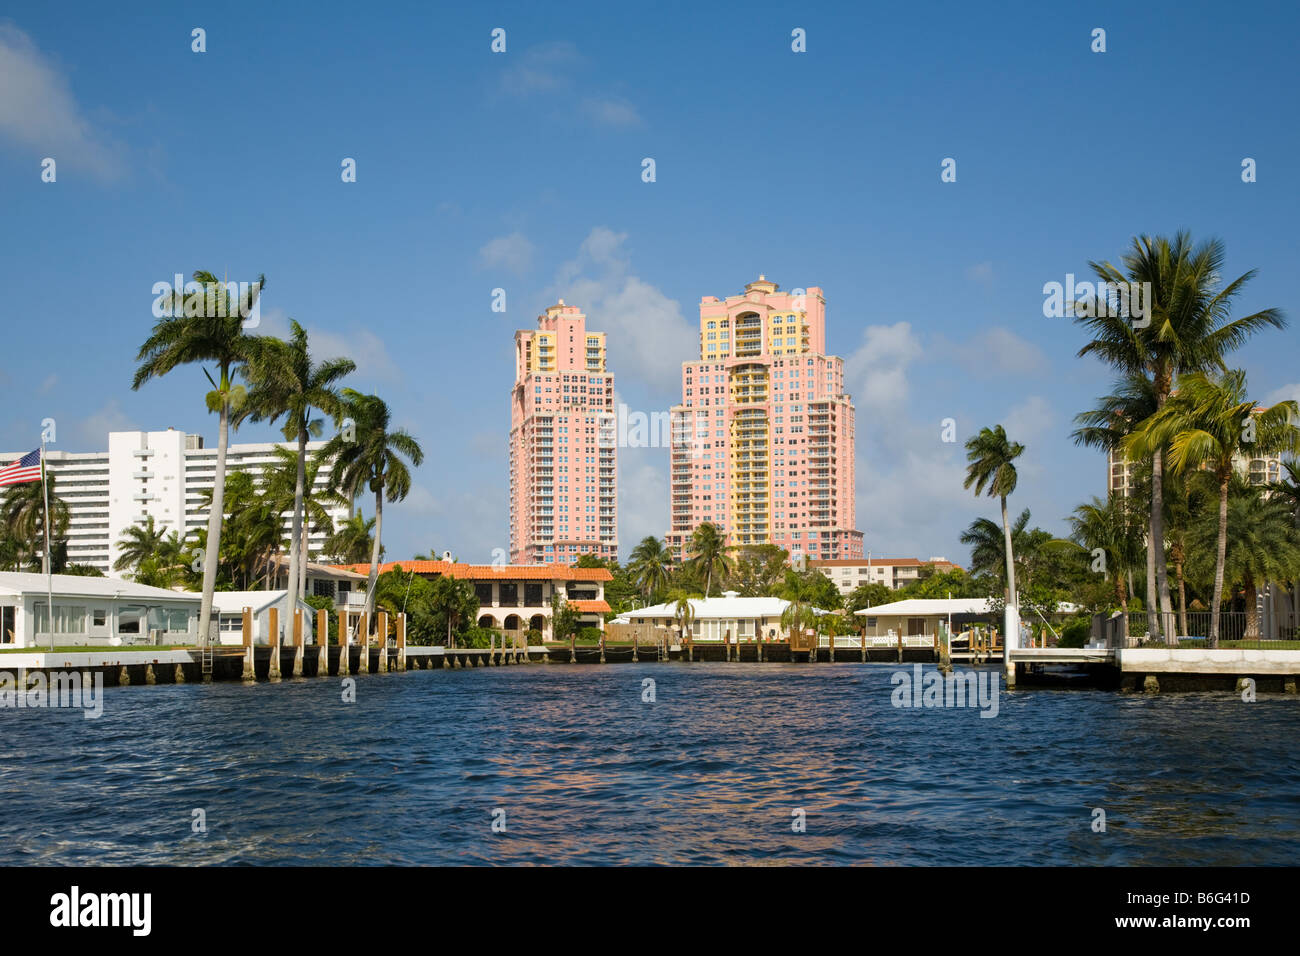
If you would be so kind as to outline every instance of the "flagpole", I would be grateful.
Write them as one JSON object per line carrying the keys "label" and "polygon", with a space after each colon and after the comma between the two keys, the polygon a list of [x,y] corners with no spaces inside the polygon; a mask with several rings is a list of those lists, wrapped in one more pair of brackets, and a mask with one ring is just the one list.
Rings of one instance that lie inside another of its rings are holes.
{"label": "flagpole", "polygon": [[41,445],[41,476],[43,492],[45,515],[44,527],[45,535],[45,561],[47,580],[47,621],[49,629],[50,651],[54,652],[54,636],[52,586],[52,558],[50,540],[50,513],[46,461],[46,445],[43,437]]}

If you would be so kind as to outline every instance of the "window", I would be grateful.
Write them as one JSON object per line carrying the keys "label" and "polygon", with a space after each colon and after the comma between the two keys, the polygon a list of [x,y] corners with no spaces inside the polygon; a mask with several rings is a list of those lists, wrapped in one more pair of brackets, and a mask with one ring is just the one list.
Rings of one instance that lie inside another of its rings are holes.
{"label": "window", "polygon": [[[54,634],[84,634],[86,627],[86,606],[54,605]],[[48,607],[47,602],[39,602],[34,605],[37,633],[50,634]]]}
{"label": "window", "polygon": [[102,627],[106,625],[106,611],[99,609],[93,610],[93,626],[98,627]]}
{"label": "window", "polygon": [[142,634],[143,621],[148,610],[142,606],[126,605],[119,608],[118,615],[118,625],[117,630],[119,634]]}

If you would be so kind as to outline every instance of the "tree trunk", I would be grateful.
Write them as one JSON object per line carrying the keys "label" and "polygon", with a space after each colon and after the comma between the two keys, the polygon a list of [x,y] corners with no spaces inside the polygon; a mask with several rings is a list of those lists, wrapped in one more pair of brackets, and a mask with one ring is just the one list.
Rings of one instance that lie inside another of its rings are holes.
{"label": "tree trunk", "polygon": [[307,593],[307,565],[310,557],[309,552],[309,529],[304,506],[304,516],[301,540],[299,567],[299,596],[305,599]]}
{"label": "tree trunk", "polygon": [[375,494],[375,504],[376,508],[375,529],[371,552],[371,558],[367,582],[367,592],[363,612],[368,614],[373,610],[375,598],[375,587],[378,574],[381,547],[382,511],[383,492],[381,487]]}
{"label": "tree trunk", "polygon": [[1153,458],[1151,533],[1151,551],[1154,558],[1160,615],[1160,627],[1168,645],[1173,646],[1174,636],[1168,632],[1172,620],[1172,607],[1164,546],[1163,486],[1164,468],[1163,451],[1158,449]]}
{"label": "tree trunk", "polygon": [[1179,600],[1178,616],[1180,634],[1189,635],[1187,615],[1186,592],[1184,573],[1184,559],[1180,548],[1176,557],[1175,568]]}
{"label": "tree trunk", "polygon": [[1258,610],[1258,594],[1256,585],[1251,577],[1247,577],[1243,585],[1244,595],[1246,606],[1246,625],[1244,638],[1251,640],[1260,640],[1260,622]]}
{"label": "tree trunk", "polygon": [[1209,637],[1209,647],[1218,648],[1220,628],[1219,618],[1225,570],[1227,531],[1227,519],[1230,473],[1220,474],[1219,487],[1220,496],[1219,505],[1219,517],[1215,572],[1211,604],[1211,617]]}
{"label": "tree trunk", "polygon": [[1154,542],[1154,520],[1153,516],[1148,516],[1146,559],[1146,599],[1145,606],[1147,617],[1147,640],[1155,640],[1160,634],[1158,624],[1158,596],[1156,580],[1156,567]]}
{"label": "tree trunk", "polygon": [[303,558],[301,550],[305,477],[305,463],[307,432],[305,428],[299,428],[297,438],[297,453],[295,486],[287,586],[287,602],[288,612],[291,616],[300,596],[299,589],[299,566]]}
{"label": "tree trunk", "polygon": [[1118,572],[1115,576],[1115,586],[1116,596],[1122,612],[1122,623],[1121,630],[1123,647],[1127,647],[1127,641],[1129,629],[1128,624],[1128,601],[1127,590],[1124,586],[1124,575]]}
{"label": "tree trunk", "polygon": [[[209,631],[218,564],[224,505],[224,485],[229,434],[229,405],[223,394],[219,415],[218,447],[214,473],[214,485],[208,523],[204,562],[199,624],[200,641],[206,641]],[[227,375],[222,374],[221,383],[226,385]]]}
{"label": "tree trunk", "polygon": [[[1006,496],[1001,496],[1001,510],[1004,533],[1004,542],[1006,553],[1006,563],[1008,594],[1007,601],[1008,605],[1016,608],[1018,617],[1018,598],[1016,590],[1014,562],[1011,531],[1008,519],[1007,502]],[[1018,643],[1018,634],[1014,635],[1008,634],[1005,640],[1004,647],[1015,647]]]}

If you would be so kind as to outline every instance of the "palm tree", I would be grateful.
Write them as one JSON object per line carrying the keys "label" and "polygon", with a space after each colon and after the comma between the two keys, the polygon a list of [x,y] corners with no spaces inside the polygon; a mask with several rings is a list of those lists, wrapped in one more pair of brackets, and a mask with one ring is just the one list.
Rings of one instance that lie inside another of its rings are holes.
{"label": "palm tree", "polygon": [[[336,528],[324,544],[324,552],[341,563],[350,564],[358,564],[366,562],[370,556],[374,541],[375,518],[367,519],[359,512]],[[383,549],[379,551],[382,558]]]}
{"label": "palm tree", "polygon": [[[960,541],[971,548],[971,574],[989,573],[1006,587],[1005,576],[1007,557],[1005,536],[1002,528],[996,521],[983,517],[977,517],[969,528],[960,535]],[[1021,554],[1021,545],[1027,534],[1027,526],[1031,516],[1030,509],[1024,509],[1012,524],[1011,538],[1014,554]]]}
{"label": "palm tree", "polygon": [[1282,463],[1284,474],[1278,481],[1270,484],[1269,490],[1273,497],[1284,502],[1296,525],[1300,528],[1300,459],[1288,459]]}
{"label": "palm tree", "polygon": [[1089,502],[1077,507],[1069,520],[1076,540],[1086,551],[1093,552],[1099,549],[1105,553],[1104,573],[1111,579],[1122,614],[1123,635],[1128,635],[1128,592],[1126,586],[1127,575],[1140,559],[1143,548],[1141,521],[1131,499],[1122,494],[1112,493],[1105,502],[1095,497]]}
{"label": "palm tree", "polygon": [[[1149,302],[1143,292],[1115,308],[1106,295],[1083,301],[1075,317],[1094,337],[1079,350],[1079,356],[1092,354],[1127,375],[1140,375],[1149,378],[1159,410],[1168,401],[1175,379],[1182,373],[1225,369],[1224,356],[1244,343],[1255,332],[1266,327],[1285,328],[1286,320],[1278,309],[1265,309],[1237,319],[1230,318],[1233,301],[1255,274],[1254,269],[1223,285],[1221,276],[1226,256],[1224,244],[1215,238],[1195,246],[1186,230],[1173,238],[1136,236],[1121,260],[1122,269],[1110,263],[1089,262],[1100,282],[1149,289]],[[1163,507],[1164,448],[1157,446],[1150,448],[1152,468],[1148,554],[1148,608],[1155,607],[1157,594],[1164,616],[1172,611],[1164,554]],[[1135,316],[1134,304],[1141,304],[1143,317]]]}
{"label": "palm tree", "polygon": [[[302,468],[303,492],[299,495],[298,486],[301,458],[294,450],[277,445],[271,452],[276,461],[264,472],[261,494],[274,504],[281,514],[298,511],[301,517],[297,537],[300,557],[297,576],[297,594],[305,594],[309,534],[316,532],[324,532],[332,537],[335,531],[331,506],[346,505],[346,498],[332,490],[318,489],[318,476],[324,464],[318,456],[310,455]],[[291,583],[294,576],[291,558],[289,578]],[[367,549],[361,560],[368,555],[369,543],[367,539]]]}
{"label": "palm tree", "polygon": [[999,424],[992,429],[986,427],[966,443],[968,467],[963,487],[969,489],[973,486],[977,497],[987,490],[988,496],[1000,498],[1001,513],[1006,559],[1007,591],[1005,621],[1007,649],[1013,648],[1018,640],[1018,598],[1016,589],[1012,529],[1008,519],[1007,498],[1015,489],[1018,477],[1014,462],[1024,451],[1023,445],[1009,441],[1003,426]]}
{"label": "palm tree", "polygon": [[130,569],[138,569],[148,559],[155,556],[161,549],[166,538],[165,530],[157,527],[153,516],[148,516],[145,525],[135,524],[125,529],[118,542],[119,555],[113,565],[113,570],[121,572]]}
{"label": "palm tree", "polygon": [[[1300,540],[1285,500],[1264,496],[1259,488],[1234,475],[1230,483],[1228,510],[1228,525],[1230,529],[1224,561],[1224,578],[1231,593],[1238,585],[1242,588],[1246,615],[1245,638],[1259,639],[1258,588],[1269,581],[1293,580],[1300,569]],[[1217,531],[1214,521],[1201,521],[1194,526],[1190,537],[1195,555],[1210,554]]]}
{"label": "palm tree", "polygon": [[1212,377],[1200,371],[1180,376],[1177,389],[1163,407],[1125,442],[1125,452],[1134,455],[1152,455],[1157,448],[1168,447],[1171,469],[1181,474],[1195,468],[1207,467],[1216,479],[1219,495],[1219,518],[1215,573],[1211,601],[1210,647],[1217,647],[1228,530],[1228,500],[1235,459],[1282,451],[1300,451],[1300,430],[1290,423],[1300,411],[1296,401],[1283,401],[1263,410],[1247,397],[1245,372],[1233,369]]}
{"label": "palm tree", "polygon": [[343,432],[330,439],[318,454],[322,461],[332,460],[331,485],[340,490],[352,501],[365,486],[375,495],[375,529],[371,553],[364,613],[369,614],[373,611],[374,587],[380,558],[384,499],[393,502],[402,501],[411,490],[411,476],[403,457],[417,467],[422,463],[424,455],[417,441],[403,429],[391,429],[391,411],[382,399],[346,387],[341,394],[340,414],[354,421],[355,435]]}
{"label": "palm tree", "polygon": [[684,643],[691,645],[690,632],[695,620],[695,613],[690,595],[679,591],[674,598],[670,599],[673,604],[673,616],[679,630],[679,634]]}
{"label": "palm tree", "polygon": [[[217,378],[203,370],[213,388],[206,396],[207,410],[219,413],[219,421],[212,504],[209,509],[199,626],[202,640],[207,640],[220,550],[227,451],[232,411],[237,413],[245,398],[244,388],[236,383],[262,338],[245,335],[241,316],[250,315],[266,280],[261,275],[249,290],[240,293],[240,300],[226,309],[226,288],[211,272],[197,271],[192,276],[202,288],[179,297],[173,292],[167,299],[168,314],[157,323],[137,354],[138,366],[133,379],[133,391],[182,365],[211,362],[217,366]],[[207,304],[219,299],[222,306],[213,316]]]}
{"label": "palm tree", "polygon": [[341,402],[335,384],[357,368],[353,360],[340,358],[314,363],[310,352],[307,333],[297,321],[290,319],[291,333],[288,341],[268,340],[263,348],[258,349],[249,365],[253,386],[240,416],[250,420],[274,422],[284,415],[283,435],[297,443],[292,509],[292,530],[289,550],[288,607],[295,608],[298,595],[306,589],[305,509],[308,463],[307,444],[310,437],[319,437],[323,429],[323,419],[311,417],[316,409],[334,418],[341,418]]}
{"label": "palm tree", "polygon": [[[21,563],[35,565],[37,553],[41,555],[40,568],[42,573],[59,570],[64,562],[60,556],[60,538],[65,535],[70,522],[70,514],[67,504],[56,494],[56,476],[47,472],[45,488],[39,480],[10,486],[0,501],[0,523],[7,538],[12,542],[11,549]],[[47,491],[52,519],[49,550],[45,545],[45,500]]]}
{"label": "palm tree", "polygon": [[728,556],[724,537],[713,523],[705,522],[696,528],[689,540],[688,550],[693,556],[691,560],[695,567],[705,575],[705,597],[708,598],[715,570],[721,575],[730,574],[732,565]]}
{"label": "palm tree", "polygon": [[662,540],[654,536],[646,536],[631,552],[628,567],[633,576],[634,583],[640,588],[648,603],[652,594],[667,586],[669,580],[672,556]]}
{"label": "palm tree", "polygon": [[[781,616],[780,622],[782,627],[786,629],[787,635],[791,640],[797,632],[802,638],[807,630],[817,628],[818,616],[812,604],[808,602],[802,594],[796,594],[789,601]],[[815,660],[816,650],[815,645],[810,652]]]}

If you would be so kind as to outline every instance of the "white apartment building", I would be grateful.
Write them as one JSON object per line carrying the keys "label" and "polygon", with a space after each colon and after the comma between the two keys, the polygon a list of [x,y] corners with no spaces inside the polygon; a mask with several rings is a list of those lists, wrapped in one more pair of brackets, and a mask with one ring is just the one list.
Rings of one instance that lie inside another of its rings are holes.
{"label": "white apartment building", "polygon": [[[125,529],[153,517],[159,529],[178,532],[182,539],[193,530],[207,527],[207,513],[202,496],[213,488],[216,448],[206,448],[202,437],[170,429],[163,431],[109,433],[106,452],[70,453],[47,449],[47,468],[55,480],[56,494],[69,506],[68,562],[94,566],[107,573],[119,554],[118,543]],[[273,451],[278,443],[230,444],[227,454],[227,470],[260,472],[276,462]],[[311,556],[320,554],[326,535],[323,531],[309,535],[308,545]],[[335,524],[348,520],[346,505],[330,509]],[[0,455],[0,467],[15,461],[32,449]],[[329,479],[323,468],[317,479],[317,488],[323,492]],[[284,515],[285,535],[291,534],[292,515]],[[323,447],[324,442],[308,442],[310,453]]]}
{"label": "white apartment building", "polygon": [[[1238,475],[1253,485],[1271,484],[1280,481],[1282,476],[1282,456],[1279,452],[1247,458],[1236,454],[1233,458],[1233,466]],[[1131,492],[1136,476],[1137,464],[1127,459],[1120,453],[1110,449],[1107,453],[1109,492],[1127,497]]]}
{"label": "white apartment building", "polygon": [[932,564],[937,572],[951,571],[959,567],[943,557],[932,557],[926,561],[914,558],[826,559],[808,561],[809,568],[820,572],[834,582],[842,595],[847,595],[863,584],[875,582],[896,590],[920,579],[921,567]]}

